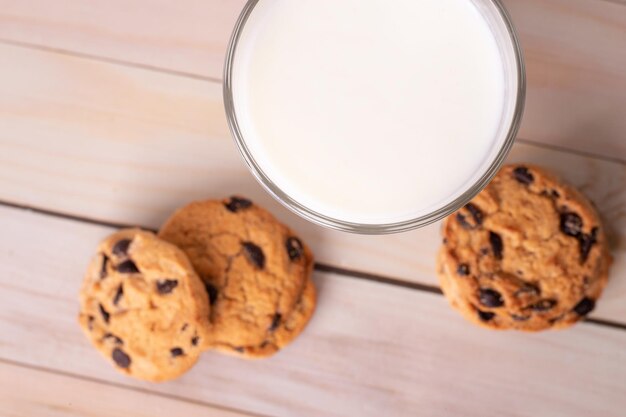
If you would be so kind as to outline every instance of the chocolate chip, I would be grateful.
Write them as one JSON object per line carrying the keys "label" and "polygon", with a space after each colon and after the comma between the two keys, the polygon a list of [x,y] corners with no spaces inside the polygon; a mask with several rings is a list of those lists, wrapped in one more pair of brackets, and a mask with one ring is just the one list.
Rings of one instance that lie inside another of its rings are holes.
{"label": "chocolate chip", "polygon": [[590,252],[593,246],[593,245],[597,243],[597,239],[598,227],[593,227],[591,234],[585,234],[581,233],[578,238],[580,247],[580,262],[583,263],[587,260]]}
{"label": "chocolate chip", "polygon": [[527,185],[531,184],[534,180],[534,176],[529,172],[527,167],[521,166],[516,168],[515,168],[513,172],[515,179],[519,182],[525,185]]}
{"label": "chocolate chip", "polygon": [[595,302],[592,298],[585,297],[575,306],[573,310],[579,315],[582,316],[586,315],[592,311],[595,307]]}
{"label": "chocolate chip", "polygon": [[176,347],[170,350],[171,355],[173,358],[184,355],[184,352],[182,348]]}
{"label": "chocolate chip", "polygon": [[90,316],[92,315],[88,316],[88,328],[90,331],[93,330],[93,323],[95,319],[94,316]]}
{"label": "chocolate chip", "polygon": [[486,247],[482,247],[480,250],[480,255],[483,256],[487,255],[489,253],[489,249]]}
{"label": "chocolate chip", "polygon": [[470,203],[467,203],[465,207],[471,214],[473,218],[477,225],[481,225],[483,220],[483,214],[474,204]]}
{"label": "chocolate chip", "polygon": [[490,321],[495,315],[495,313],[490,312],[486,312],[479,310],[477,310],[478,317],[483,321]]}
{"label": "chocolate chip", "polygon": [[244,353],[245,349],[242,347],[235,347],[232,349],[240,353]]}
{"label": "chocolate chip", "polygon": [[244,252],[248,260],[259,269],[263,269],[265,265],[265,255],[260,247],[251,242],[244,242],[242,243],[244,250]]}
{"label": "chocolate chip", "polygon": [[560,227],[561,231],[567,235],[577,237],[581,234],[583,224],[582,219],[578,214],[570,212],[565,212],[560,215]]}
{"label": "chocolate chip", "polygon": [[560,193],[557,191],[553,189],[549,189],[551,190],[544,190],[540,193],[544,196],[552,199],[556,199],[560,197]]}
{"label": "chocolate chip", "polygon": [[103,304],[99,304],[99,309],[101,314],[104,321],[104,322],[108,324],[110,319],[110,314],[106,311],[102,305]]}
{"label": "chocolate chip", "polygon": [[181,332],[183,332],[187,329],[189,325],[186,322],[181,328]]}
{"label": "chocolate chip", "polygon": [[124,351],[119,348],[115,348],[112,353],[112,357],[117,366],[125,369],[129,367],[131,363],[131,359],[130,358]]}
{"label": "chocolate chip", "polygon": [[172,292],[178,285],[178,281],[176,280],[164,279],[166,280],[161,280],[157,281],[156,285],[158,293],[162,295],[168,294]]}
{"label": "chocolate chip", "polygon": [[535,311],[539,312],[543,312],[552,309],[557,303],[557,301],[553,299],[544,299],[532,305],[530,308]]}
{"label": "chocolate chip", "polygon": [[457,221],[462,227],[466,229],[470,229],[474,228],[471,224],[467,222],[465,215],[464,215],[461,213],[457,213],[456,216]]}
{"label": "chocolate chip", "polygon": [[123,340],[120,338],[116,336],[111,333],[105,333],[105,336],[104,334],[103,339],[113,339],[113,340],[116,344],[123,345]]}
{"label": "chocolate chip", "polygon": [[295,261],[301,258],[304,250],[302,242],[298,238],[294,237],[289,237],[286,242],[286,247],[288,255],[291,261]]}
{"label": "chocolate chip", "polygon": [[272,323],[271,322],[269,329],[268,327],[268,331],[272,332],[276,330],[280,324],[282,317],[282,316],[280,313],[276,313],[273,318]]}
{"label": "chocolate chip", "polygon": [[482,305],[489,307],[499,307],[503,305],[505,301],[503,301],[500,293],[492,289],[484,288],[479,289],[479,299]]}
{"label": "chocolate chip", "polygon": [[129,273],[127,274],[133,273],[137,273],[140,271],[139,270],[133,261],[129,260],[126,260],[117,266],[117,271],[121,273]]}
{"label": "chocolate chip", "polygon": [[100,273],[100,279],[102,279],[106,278],[107,274],[107,267],[109,260],[109,259],[106,255],[102,254],[103,258]]}
{"label": "chocolate chip", "polygon": [[117,306],[124,293],[122,284],[120,285],[117,290],[115,295],[113,299],[113,305]]}
{"label": "chocolate chip", "polygon": [[494,255],[496,259],[501,260],[502,260],[503,256],[503,243],[501,237],[496,233],[490,231],[489,234],[489,239],[492,249]]}
{"label": "chocolate chip", "polygon": [[467,217],[467,213],[460,211],[457,214],[457,220],[462,227],[466,229],[474,229],[481,225],[483,220],[483,214],[473,203],[467,203],[462,210],[469,212],[471,219]]}
{"label": "chocolate chip", "polygon": [[533,296],[537,296],[541,294],[541,290],[538,286],[531,284],[526,283],[514,293],[514,297],[519,297],[524,295]]}
{"label": "chocolate chip", "polygon": [[456,218],[460,225],[465,229],[475,229],[483,223],[483,214],[478,207],[471,203],[468,203],[457,213]]}
{"label": "chocolate chip", "polygon": [[208,294],[209,300],[211,305],[215,304],[216,301],[218,296],[218,291],[216,287],[209,283],[205,282],[205,287]]}
{"label": "chocolate chip", "polygon": [[469,265],[465,264],[460,264],[457,269],[457,274],[461,276],[466,276],[470,274],[470,269]]}
{"label": "chocolate chip", "polygon": [[192,336],[191,343],[193,346],[197,346],[199,341],[199,337],[198,336],[194,336],[193,338]]}
{"label": "chocolate chip", "polygon": [[131,243],[131,239],[122,239],[115,244],[112,249],[112,253],[117,256],[120,257],[126,257],[128,252],[129,247]]}
{"label": "chocolate chip", "polygon": [[230,199],[227,203],[224,203],[225,207],[230,211],[234,213],[238,212],[240,210],[248,208],[252,206],[252,202],[251,201],[244,198],[232,196]]}
{"label": "chocolate chip", "polygon": [[521,316],[513,314],[510,314],[511,318],[515,321],[526,321],[530,319],[530,316]]}

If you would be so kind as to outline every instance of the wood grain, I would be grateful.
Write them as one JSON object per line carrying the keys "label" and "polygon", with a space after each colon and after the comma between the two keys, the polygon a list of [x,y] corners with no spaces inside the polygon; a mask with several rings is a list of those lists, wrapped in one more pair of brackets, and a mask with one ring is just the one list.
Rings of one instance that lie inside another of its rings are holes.
{"label": "wood grain", "polygon": [[[504,0],[520,34],[527,64],[528,92],[526,111],[521,131],[521,137],[626,160],[625,119],[622,114],[626,104],[626,56],[623,49],[626,42],[626,4],[597,0]],[[45,0],[3,0],[0,12],[0,39],[79,53],[141,65],[217,79],[221,78],[225,47],[235,20],[245,1],[241,0],[129,1],[86,2],[78,0],[65,0],[62,7]]]}
{"label": "wood grain", "polygon": [[182,400],[177,400],[153,393],[140,391],[91,380],[24,367],[8,363],[0,362],[0,415],[7,417],[31,417],[35,416],[56,417],[84,416],[97,417],[125,416],[142,417],[170,417],[174,416],[197,417],[244,417],[250,415]]}
{"label": "wood grain", "polygon": [[[621,416],[626,405],[623,394],[626,389],[626,332],[584,323],[566,331],[531,334],[486,331],[469,325],[448,307],[443,296],[323,273],[314,276],[319,290],[319,306],[311,323],[298,340],[274,358],[262,361],[247,361],[207,352],[193,370],[177,381],[156,386],[122,377],[88,343],[76,324],[77,294],[84,269],[96,241],[111,231],[107,228],[70,221],[14,209],[0,208],[0,335],[0,359],[9,360],[208,403],[275,416],[378,416],[382,415],[473,416]],[[117,399],[112,405],[123,408],[142,398],[125,392],[103,392],[104,399]],[[67,392],[54,399],[36,390],[24,397],[48,405],[79,395]]]}
{"label": "wood grain", "polygon": [[[438,224],[405,234],[389,236],[358,236],[322,229],[300,219],[271,199],[249,174],[230,139],[222,109],[221,88],[218,84],[76,58],[0,45],[0,56],[7,57],[9,64],[3,68],[4,82],[0,84],[0,199],[86,217],[157,228],[175,208],[191,200],[241,193],[266,206],[282,220],[300,232],[313,247],[319,261],[340,267],[381,274],[409,281],[436,285],[434,257],[439,241]],[[532,162],[550,167],[583,190],[596,202],[614,234],[613,243],[616,261],[613,270],[613,280],[599,311],[603,316],[626,320],[626,263],[626,166],[597,159],[521,144],[517,144],[509,160]],[[41,77],[39,68],[46,68],[46,77]]]}
{"label": "wood grain", "polygon": [[[489,332],[467,325],[438,295],[327,273],[316,272],[315,280],[320,290],[319,310],[300,340],[268,361],[249,362],[207,353],[190,373],[172,383],[153,385],[122,378],[91,348],[76,325],[77,294],[83,271],[98,241],[113,229],[0,206],[0,416],[138,415],[243,416],[246,412],[277,416],[412,416],[621,416],[626,405],[626,331],[585,323],[566,331],[533,335]],[[303,234],[324,264],[389,276],[407,282],[435,285],[433,256],[439,241],[437,225],[401,235],[378,237],[354,236],[326,230],[305,223],[270,199],[249,175],[229,139],[222,108],[220,79],[225,45],[243,0],[136,0],[103,2],[24,0],[3,0],[0,9],[0,104],[0,200],[104,221],[157,227],[174,208],[190,200],[246,193]],[[529,82],[527,109],[520,136],[529,140],[610,157],[619,163],[518,143],[509,160],[535,162],[553,169],[594,198],[612,231],[615,260],[611,282],[593,318],[626,324],[626,143],[624,139],[626,98],[626,4],[597,0],[504,0],[519,30],[526,56]]]}
{"label": "wood grain", "polygon": [[59,3],[43,0],[3,0],[0,9],[0,39],[18,41],[116,60],[213,78],[221,79],[225,49],[233,27],[245,0],[187,0],[181,1],[159,0],[115,0],[100,2],[87,2],[80,0],[65,0],[60,8]]}
{"label": "wood grain", "polygon": [[503,0],[511,14],[519,32],[527,66],[528,93],[520,137],[616,158],[626,162],[626,144],[624,133],[626,129],[624,114],[626,106],[626,5],[597,0]]}

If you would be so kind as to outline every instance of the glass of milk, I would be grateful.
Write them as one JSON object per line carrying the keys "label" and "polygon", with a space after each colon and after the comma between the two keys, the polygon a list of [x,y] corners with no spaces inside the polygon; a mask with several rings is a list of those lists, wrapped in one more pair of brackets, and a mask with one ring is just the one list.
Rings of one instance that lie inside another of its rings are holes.
{"label": "glass of milk", "polygon": [[249,0],[236,25],[227,54],[224,78],[224,98],[229,127],[248,167],[264,188],[285,206],[310,221],[339,230],[368,234],[401,232],[429,224],[459,209],[484,187],[500,167],[514,141],[522,115],[525,92],[525,77],[522,55],[512,24],[499,0]]}

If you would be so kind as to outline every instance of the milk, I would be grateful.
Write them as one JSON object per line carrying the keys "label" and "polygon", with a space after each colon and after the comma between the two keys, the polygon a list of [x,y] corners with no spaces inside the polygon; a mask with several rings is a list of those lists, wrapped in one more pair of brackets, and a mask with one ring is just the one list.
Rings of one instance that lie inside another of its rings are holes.
{"label": "milk", "polygon": [[317,213],[342,221],[367,224],[385,224],[415,219],[447,205],[474,184],[492,162],[503,142],[502,128],[511,117],[511,103],[504,92],[515,87],[506,79],[502,53],[489,25],[472,0],[260,0],[249,17],[239,39],[233,61],[232,88],[234,109],[241,134],[254,159],[266,176],[288,196]]}

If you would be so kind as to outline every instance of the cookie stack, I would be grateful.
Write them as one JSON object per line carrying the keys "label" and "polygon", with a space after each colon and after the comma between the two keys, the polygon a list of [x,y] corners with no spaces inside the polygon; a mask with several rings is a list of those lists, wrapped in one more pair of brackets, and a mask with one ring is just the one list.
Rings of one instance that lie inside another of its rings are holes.
{"label": "cookie stack", "polygon": [[503,168],[486,188],[461,210],[444,220],[442,227],[443,243],[438,258],[438,273],[442,289],[452,306],[471,322],[491,329],[515,329],[529,331],[568,327],[592,311],[608,279],[608,270],[611,262],[605,230],[594,206],[578,191],[540,167],[525,165],[510,165]]}
{"label": "cookie stack", "polygon": [[[300,334],[313,314],[316,294],[311,278],[313,259],[311,251],[291,230],[277,221],[271,214],[244,198],[234,197],[223,201],[194,202],[180,209],[165,223],[158,235],[137,229],[123,230],[104,240],[89,267],[81,292],[80,323],[87,337],[121,372],[140,379],[159,381],[175,378],[188,370],[204,350],[214,350],[250,358],[267,357],[277,352]],[[487,187],[463,208],[442,222],[443,244],[439,252],[437,266],[442,290],[452,306],[471,322],[487,328],[533,331],[570,326],[592,311],[607,281],[611,261],[605,229],[595,208],[580,192],[539,167],[526,165],[511,165],[504,167]]]}
{"label": "cookie stack", "polygon": [[163,381],[177,377],[189,369],[197,360],[202,351],[215,350],[249,358],[269,357],[292,341],[302,331],[313,314],[316,294],[311,278],[313,259],[311,251],[290,229],[280,223],[267,211],[240,197],[233,197],[227,200],[196,202],[180,209],[166,222],[158,235],[137,229],[130,229],[117,232],[102,242],[88,269],[80,295],[81,307],[79,323],[94,346],[124,374],[150,381]]}

